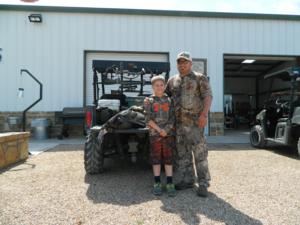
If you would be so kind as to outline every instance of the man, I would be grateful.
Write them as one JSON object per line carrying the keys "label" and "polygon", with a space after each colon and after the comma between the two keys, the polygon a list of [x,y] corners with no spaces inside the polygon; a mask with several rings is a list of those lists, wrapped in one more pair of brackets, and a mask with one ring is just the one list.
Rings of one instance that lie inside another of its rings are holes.
{"label": "man", "polygon": [[208,153],[204,131],[208,118],[208,114],[212,100],[212,92],[207,77],[203,74],[192,71],[192,58],[189,52],[180,52],[177,57],[177,68],[179,73],[168,80],[166,89],[166,93],[173,99],[174,103],[176,122],[176,143],[177,149],[174,155],[174,182],[178,190],[193,187],[195,183],[197,194],[202,197],[206,197],[208,193],[207,189],[209,185],[210,177],[207,158]]}

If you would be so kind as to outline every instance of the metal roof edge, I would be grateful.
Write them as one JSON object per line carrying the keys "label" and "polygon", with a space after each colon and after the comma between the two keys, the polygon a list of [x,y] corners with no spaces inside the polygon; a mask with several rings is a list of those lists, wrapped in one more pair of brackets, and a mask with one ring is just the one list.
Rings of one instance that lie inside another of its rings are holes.
{"label": "metal roof edge", "polygon": [[300,21],[300,15],[270,14],[242,13],[217,12],[201,11],[188,11],[166,10],[161,10],[139,9],[132,9],[110,8],[101,8],[79,7],[51,6],[31,5],[18,5],[0,4],[0,10],[18,11],[48,12],[83,13],[115,14],[140,15],[168,16],[193,17],[223,18],[251,19],[274,20],[285,20]]}

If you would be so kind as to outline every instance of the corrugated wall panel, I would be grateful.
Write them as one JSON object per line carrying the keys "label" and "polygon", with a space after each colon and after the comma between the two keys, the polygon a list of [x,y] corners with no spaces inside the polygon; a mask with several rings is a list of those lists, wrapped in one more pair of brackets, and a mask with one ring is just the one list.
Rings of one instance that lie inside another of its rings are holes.
{"label": "corrugated wall panel", "polygon": [[259,20],[243,19],[202,18],[191,17],[119,15],[115,14],[62,13],[42,12],[43,24],[31,24],[27,18],[30,13],[26,12],[1,11],[0,18],[0,43],[2,50],[3,59],[0,63],[1,82],[0,87],[0,111],[18,111],[29,105],[35,99],[38,92],[36,85],[28,77],[24,77],[23,82],[25,89],[25,99],[17,99],[17,89],[20,85],[19,69],[26,68],[39,78],[44,83],[44,99],[32,110],[39,110],[48,111],[59,110],[67,106],[81,106],[83,102],[83,90],[84,50],[170,52],[171,74],[176,73],[175,55],[183,49],[191,51],[194,57],[207,59],[207,70],[213,88],[214,96],[212,111],[223,111],[223,54],[251,54],[284,55],[300,55],[300,43],[297,39],[300,35],[300,21]]}

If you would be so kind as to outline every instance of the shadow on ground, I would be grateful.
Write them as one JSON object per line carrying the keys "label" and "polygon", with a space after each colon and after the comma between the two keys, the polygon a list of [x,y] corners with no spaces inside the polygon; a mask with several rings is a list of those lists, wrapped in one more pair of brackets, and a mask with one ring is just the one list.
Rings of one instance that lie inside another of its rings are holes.
{"label": "shadow on ground", "polygon": [[286,146],[278,144],[270,143],[266,144],[268,145],[262,149],[252,147],[250,144],[215,144],[209,143],[208,145],[208,149],[211,151],[242,151],[249,150],[254,151],[252,150],[257,150],[261,151],[262,150],[266,150],[274,153],[279,155],[295,159],[299,159],[298,152],[297,154],[297,149],[294,147]]}
{"label": "shadow on ground", "polygon": [[49,152],[57,152],[74,151],[84,151],[84,145],[82,144],[60,144],[46,151]]}
{"label": "shadow on ground", "polygon": [[15,163],[4,168],[0,169],[0,174],[4,173],[5,172],[12,172],[16,171],[27,170],[33,169],[37,166],[34,164],[26,162],[26,160],[22,160],[22,161]]}
{"label": "shadow on ground", "polygon": [[215,143],[208,143],[208,149],[214,151],[236,151],[253,150],[261,150],[259,149],[254,148],[249,144],[244,144],[246,143],[239,144],[235,143],[233,144],[225,143],[227,144]]}
{"label": "shadow on ground", "polygon": [[195,192],[191,189],[178,192],[176,198],[169,198],[165,195],[158,198],[151,194],[152,180],[152,176],[150,167],[129,164],[122,162],[113,161],[115,166],[109,166],[104,173],[96,175],[85,175],[85,182],[89,184],[86,194],[88,198],[96,204],[103,203],[126,206],[143,203],[157,199],[162,201],[161,209],[166,212],[179,215],[184,223],[189,225],[201,223],[200,215],[209,218],[210,220],[222,222],[228,225],[239,224],[250,225],[262,224],[260,221],[247,215],[234,207],[215,194],[211,192],[208,198],[204,198],[196,197]]}
{"label": "shadow on ground", "polygon": [[299,158],[296,147],[292,147],[288,146],[273,144],[274,143],[269,143],[264,149],[279,155],[287,157],[294,159],[299,159]]}

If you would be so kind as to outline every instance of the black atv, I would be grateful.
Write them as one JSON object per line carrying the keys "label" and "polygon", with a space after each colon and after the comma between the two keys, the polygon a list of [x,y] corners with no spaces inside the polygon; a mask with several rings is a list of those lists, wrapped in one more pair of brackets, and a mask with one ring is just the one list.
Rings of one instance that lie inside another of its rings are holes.
{"label": "black atv", "polygon": [[[269,80],[269,85],[268,98],[265,103],[264,108],[256,117],[256,123],[252,128],[250,134],[250,141],[252,146],[259,148],[264,148],[268,141],[282,145],[295,146],[298,151],[298,155],[300,158],[300,68],[291,67],[286,69],[270,74],[264,76],[264,79]],[[284,87],[283,88],[275,90],[276,86]]]}
{"label": "black atv", "polygon": [[[134,162],[147,159],[149,150],[148,130],[145,125],[145,120],[142,107],[144,98],[151,94],[151,78],[156,75],[160,74],[164,75],[167,80],[169,76],[170,64],[163,62],[122,61],[117,61],[95,60],[93,63],[93,85],[94,105],[86,107],[85,117],[87,137],[84,149],[84,161],[85,169],[88,174],[95,174],[103,172],[105,158],[118,156],[125,160],[127,159]],[[106,90],[110,88],[110,93]],[[100,95],[100,88],[102,93]]]}

